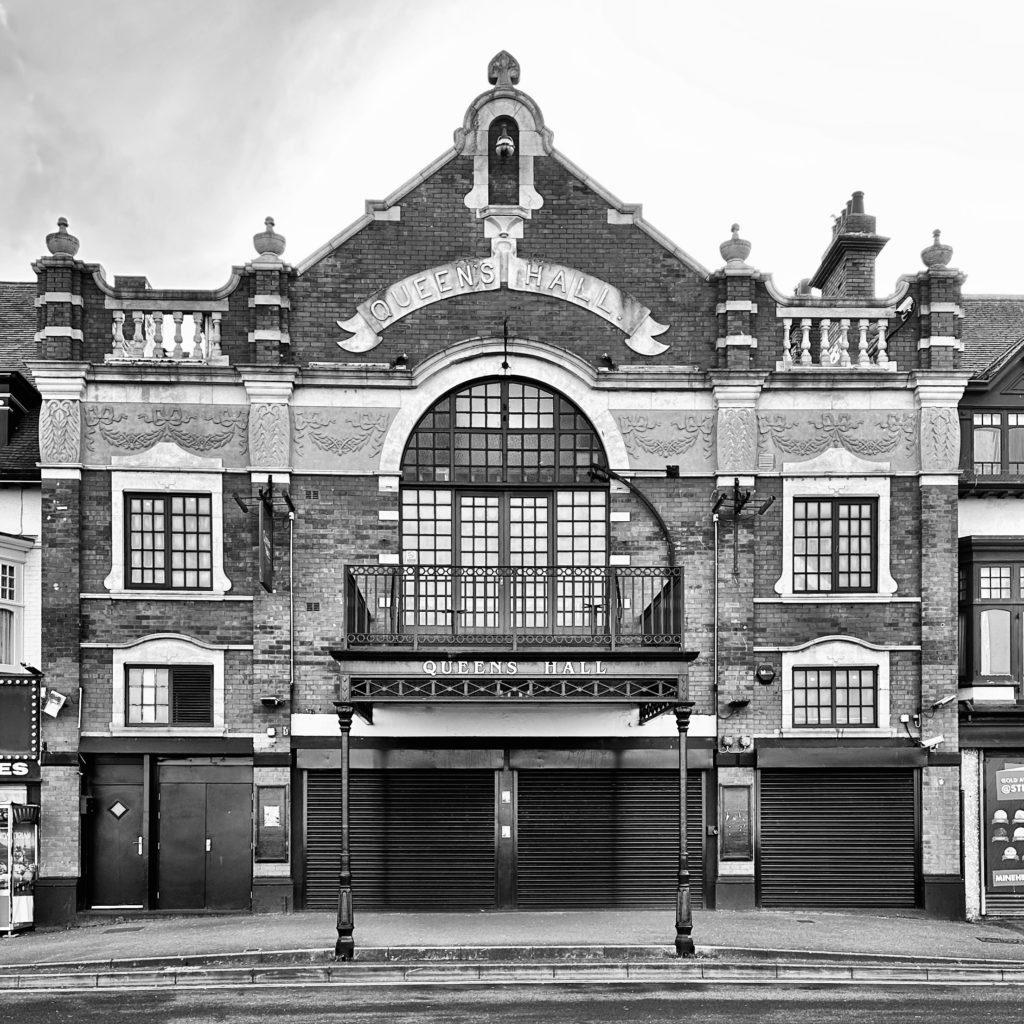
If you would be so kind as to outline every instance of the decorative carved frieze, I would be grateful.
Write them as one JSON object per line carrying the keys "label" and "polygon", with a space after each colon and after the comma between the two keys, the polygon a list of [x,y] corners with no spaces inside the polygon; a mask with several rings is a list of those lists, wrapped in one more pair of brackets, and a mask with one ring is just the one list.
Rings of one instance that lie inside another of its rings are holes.
{"label": "decorative carved frieze", "polygon": [[909,460],[913,458],[917,434],[917,413],[854,414],[845,412],[823,411],[800,416],[789,416],[785,414],[763,414],[757,419],[761,448],[766,451],[774,450],[802,459],[812,458],[831,448],[842,448],[865,458],[876,458],[883,455],[902,454]]}
{"label": "decorative carved frieze", "polygon": [[680,455],[692,450],[699,440],[699,454],[706,460],[711,459],[714,433],[714,417],[712,413],[689,414],[669,420],[647,414],[631,413],[616,416],[625,447],[631,456],[640,459],[651,456],[661,459]]}
{"label": "decorative carved frieze", "polygon": [[926,407],[921,409],[921,468],[924,472],[935,473],[957,473],[960,453],[960,430],[958,414],[956,408],[936,408]]}
{"label": "decorative carved frieze", "polygon": [[171,405],[127,409],[110,405],[87,407],[85,411],[85,429],[88,446],[95,447],[98,437],[113,449],[130,452],[146,451],[161,442],[170,441],[192,452],[207,452],[223,449],[233,444],[243,445],[247,429],[247,410],[217,409],[198,409]]}
{"label": "decorative carved frieze", "polygon": [[358,453],[368,457],[375,457],[380,454],[388,427],[393,415],[390,411],[358,411],[338,417],[317,411],[296,411],[294,415],[295,425],[295,444],[297,453],[304,454],[313,449],[338,456],[344,456]]}
{"label": "decorative carved frieze", "polygon": [[757,443],[756,416],[753,408],[731,407],[723,407],[718,410],[717,438],[718,473],[751,473],[755,467]]}
{"label": "decorative carved frieze", "polygon": [[287,406],[281,403],[267,403],[252,405],[249,420],[249,433],[250,459],[253,466],[272,467],[281,467],[289,465],[290,445],[290,420]]}
{"label": "decorative carved frieze", "polygon": [[81,436],[81,402],[73,399],[48,399],[43,402],[40,415],[39,438],[41,460],[43,464],[64,464],[80,462]]}

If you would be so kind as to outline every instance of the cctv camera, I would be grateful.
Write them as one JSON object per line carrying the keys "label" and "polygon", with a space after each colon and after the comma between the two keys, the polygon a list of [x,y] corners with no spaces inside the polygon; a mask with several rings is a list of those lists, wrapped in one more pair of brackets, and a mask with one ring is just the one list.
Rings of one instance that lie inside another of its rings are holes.
{"label": "cctv camera", "polygon": [[896,308],[896,312],[902,320],[906,320],[913,310],[915,305],[913,297],[907,296]]}
{"label": "cctv camera", "polygon": [[930,750],[935,748],[944,741],[944,735],[941,734],[921,741],[920,745],[922,748]]}
{"label": "cctv camera", "polygon": [[932,710],[937,710],[948,705],[956,700],[958,694],[954,693],[945,696],[933,702],[931,706]]}

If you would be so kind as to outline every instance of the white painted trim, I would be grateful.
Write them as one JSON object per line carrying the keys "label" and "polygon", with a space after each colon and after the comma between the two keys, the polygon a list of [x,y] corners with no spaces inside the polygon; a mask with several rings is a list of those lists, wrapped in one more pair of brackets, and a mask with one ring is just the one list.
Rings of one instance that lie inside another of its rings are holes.
{"label": "white painted trim", "polygon": [[782,596],[770,598],[756,597],[752,600],[756,604],[775,604],[780,605],[795,604],[876,604],[921,603],[921,597],[911,597],[856,593],[834,593],[832,594],[819,594],[807,596],[800,595]]}
{"label": "white painted trim", "polygon": [[254,598],[250,595],[215,594],[208,592],[180,592],[138,590],[134,590],[112,593],[83,592],[78,596],[83,600],[137,600],[173,602],[217,602],[221,603],[236,602],[253,602]]}
{"label": "white painted trim", "polygon": [[960,479],[959,474],[921,474],[919,478],[920,486],[958,486]]}
{"label": "white painted trim", "polygon": [[258,306],[278,306],[282,308],[290,309],[291,305],[288,297],[277,294],[258,294],[251,297],[248,301],[249,308],[254,308]]}
{"label": "white painted trim", "polygon": [[964,352],[964,344],[962,340],[952,336],[933,335],[926,338],[921,338],[918,342],[918,349],[921,350],[932,348],[949,347],[961,352]]}
{"label": "white painted trim", "polygon": [[634,224],[658,244],[695,272],[705,278],[710,277],[710,271],[694,258],[646,221],[640,214],[640,209],[620,200],[606,188],[591,177],[560,152],[552,147],[549,152],[550,156],[571,174],[592,190],[610,207],[626,211],[636,210]]}
{"label": "white painted trim", "polygon": [[48,338],[70,338],[73,340],[83,340],[83,335],[82,330],[68,326],[51,326],[45,328],[34,335],[34,340],[38,342]]}
{"label": "white painted trim", "polygon": [[223,733],[225,726],[225,698],[224,651],[178,634],[153,634],[112,650],[111,665],[111,732],[136,735],[151,735],[154,727],[147,725],[130,725],[126,723],[125,690],[125,668],[128,664],[149,665],[163,667],[179,664],[196,664],[213,666],[212,697],[213,725],[209,727],[187,727],[155,726],[159,730],[173,730],[173,734],[203,735]]}
{"label": "white painted trim", "polygon": [[41,479],[46,480],[58,480],[63,479],[81,481],[82,477],[82,469],[80,465],[76,466],[67,466],[49,467],[41,464],[40,471]]}
{"label": "white painted trim", "polygon": [[738,347],[757,348],[757,340],[755,336],[741,334],[739,335],[728,335],[723,339],[724,347]]}
{"label": "white painted trim", "polygon": [[[295,269],[300,276],[306,272],[375,220],[371,213],[365,213],[311,254],[296,264]],[[458,151],[453,147],[446,151],[411,178],[401,185],[385,199],[379,202],[381,206],[388,207],[396,205],[415,188],[419,186],[458,155]]]}
{"label": "white painted trim", "polygon": [[758,313],[758,307],[756,303],[749,300],[730,300],[716,305],[716,314],[724,314],[730,312],[743,312]]}
{"label": "white painted trim", "polygon": [[827,643],[840,643],[851,644],[878,652],[901,651],[915,652],[921,650],[921,645],[898,645],[873,643],[851,635],[836,634],[817,637],[799,644],[774,646],[762,645],[756,645],[752,650],[764,652],[800,652]]}
{"label": "white painted trim", "polygon": [[[876,595],[890,597],[896,594],[898,585],[892,576],[890,568],[891,524],[889,462],[871,463],[842,448],[832,448],[813,459],[798,463],[788,462],[783,466],[783,491],[782,572],[773,589],[782,597],[805,597],[812,596],[793,590],[793,504],[796,497],[845,498],[877,498],[877,584]],[[835,599],[844,599],[849,595],[828,595]],[[825,595],[813,595],[819,600]]]}
{"label": "white painted trim", "polygon": [[68,303],[72,305],[79,306],[83,306],[83,299],[81,295],[76,295],[69,292],[47,292],[36,296],[35,303],[37,307],[50,303]]}
{"label": "white painted trim", "polygon": [[[782,735],[800,736],[831,735],[838,737],[846,735],[876,736],[885,735],[890,728],[890,670],[888,650],[851,636],[830,636],[816,639],[797,648],[782,651]],[[873,729],[861,726],[846,728],[797,727],[793,723],[793,671],[799,668],[842,668],[849,666],[874,668],[876,672],[876,702],[877,724]]]}
{"label": "white painted trim", "polygon": [[[223,471],[201,471],[212,464],[222,464],[220,459],[204,459],[187,452],[170,442],[162,442],[145,454],[111,458],[111,570],[104,581],[104,586],[113,593],[140,594],[125,587],[124,544],[124,502],[126,491],[161,491],[171,494],[187,491],[209,493],[211,497],[212,537],[212,590],[200,592],[206,595],[224,596],[233,586],[224,571],[223,535],[224,531],[223,498]],[[164,464],[175,452],[180,453],[180,465],[170,469]],[[141,469],[139,464],[148,458],[155,461],[152,469]]]}

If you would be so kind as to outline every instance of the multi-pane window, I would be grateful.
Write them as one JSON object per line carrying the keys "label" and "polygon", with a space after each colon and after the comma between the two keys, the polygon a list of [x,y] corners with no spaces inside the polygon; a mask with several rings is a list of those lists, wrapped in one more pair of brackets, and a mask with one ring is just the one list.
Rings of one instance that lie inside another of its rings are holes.
{"label": "multi-pane window", "polygon": [[133,725],[209,726],[213,724],[212,691],[212,666],[176,666],[129,666],[126,670],[126,724]]}
{"label": "multi-pane window", "polygon": [[0,664],[15,665],[21,660],[20,643],[20,625],[21,621],[20,597],[18,589],[19,565],[7,562],[0,562]]}
{"label": "multi-pane window", "polygon": [[465,632],[523,630],[549,632],[559,629],[585,632],[607,629],[608,484],[590,477],[591,467],[607,465],[601,444],[585,415],[569,400],[545,387],[512,379],[476,382],[444,397],[423,416],[409,440],[403,461],[401,614],[391,615],[398,627]]}
{"label": "multi-pane window", "polygon": [[1024,413],[993,411],[973,413],[972,422],[973,473],[978,476],[1005,475],[1024,475]]}
{"label": "multi-pane window", "polygon": [[441,399],[421,420],[410,439],[403,462],[403,479],[409,483],[588,483],[591,464],[605,465],[604,451],[585,416],[565,398],[540,386],[507,379],[473,384]]}
{"label": "multi-pane window", "polygon": [[160,495],[146,494],[127,494],[125,498],[127,527],[125,532],[127,567],[126,582],[129,587],[200,590],[213,588],[213,545],[211,497],[207,494]]}
{"label": "multi-pane window", "polygon": [[972,561],[962,568],[964,584],[960,594],[960,648],[959,667],[961,680],[990,680],[1004,683],[1019,682],[1022,677],[1022,653],[1024,649],[1024,562],[1007,559],[997,562]]}
{"label": "multi-pane window", "polygon": [[875,499],[812,499],[796,498],[793,507],[793,591],[814,593],[843,591],[868,592],[876,587],[877,547],[876,541],[877,503]]}
{"label": "multi-pane window", "polygon": [[877,678],[875,669],[866,667],[832,668],[807,667],[793,669],[793,725],[800,727],[874,727],[877,723]]}

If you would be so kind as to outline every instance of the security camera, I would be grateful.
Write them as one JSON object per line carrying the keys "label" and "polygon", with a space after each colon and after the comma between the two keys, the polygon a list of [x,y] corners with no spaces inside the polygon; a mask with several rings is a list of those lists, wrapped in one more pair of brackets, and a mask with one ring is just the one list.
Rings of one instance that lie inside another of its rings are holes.
{"label": "security camera", "polygon": [[922,748],[930,750],[935,748],[944,741],[944,735],[941,734],[924,740],[919,741]]}
{"label": "security camera", "polygon": [[896,308],[896,313],[904,322],[914,310],[915,304],[913,297],[907,296]]}
{"label": "security camera", "polygon": [[948,705],[957,699],[957,693],[952,693],[937,700],[932,703],[931,708],[934,711],[939,709]]}
{"label": "security camera", "polygon": [[268,695],[260,697],[261,704],[267,708],[276,708],[283,704],[285,699],[278,695]]}

